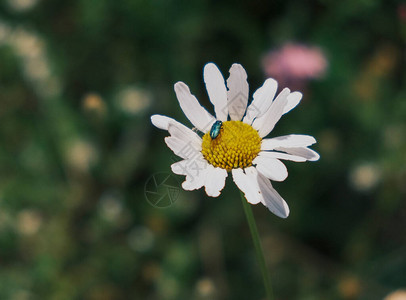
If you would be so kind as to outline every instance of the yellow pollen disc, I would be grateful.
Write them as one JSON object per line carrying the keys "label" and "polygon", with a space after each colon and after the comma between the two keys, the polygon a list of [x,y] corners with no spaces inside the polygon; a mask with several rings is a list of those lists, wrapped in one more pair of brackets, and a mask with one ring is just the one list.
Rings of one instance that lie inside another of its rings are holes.
{"label": "yellow pollen disc", "polygon": [[210,136],[210,131],[203,136],[202,147],[202,154],[207,161],[215,167],[219,167],[229,171],[234,168],[245,168],[251,166],[253,159],[257,156],[260,151],[261,145],[261,139],[257,131],[251,126],[240,121],[226,121],[222,123],[222,127],[218,136],[214,140]]}

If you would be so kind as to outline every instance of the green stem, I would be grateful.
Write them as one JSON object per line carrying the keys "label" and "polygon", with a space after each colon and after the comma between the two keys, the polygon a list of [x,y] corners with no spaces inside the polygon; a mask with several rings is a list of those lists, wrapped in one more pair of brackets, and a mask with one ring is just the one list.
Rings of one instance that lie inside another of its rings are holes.
{"label": "green stem", "polygon": [[241,191],[241,198],[244,210],[250,230],[254,245],[258,262],[260,266],[268,300],[274,300],[272,287],[270,277],[267,269],[263,252],[258,231],[253,214],[251,206],[245,198],[243,193]]}

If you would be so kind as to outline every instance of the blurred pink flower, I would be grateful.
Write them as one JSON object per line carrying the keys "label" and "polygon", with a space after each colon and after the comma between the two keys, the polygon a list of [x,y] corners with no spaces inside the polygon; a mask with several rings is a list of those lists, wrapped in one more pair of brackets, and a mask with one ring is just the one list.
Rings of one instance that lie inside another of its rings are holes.
{"label": "blurred pink flower", "polygon": [[309,47],[305,45],[297,44],[286,44],[281,48],[270,52],[263,58],[263,68],[266,76],[275,78],[278,81],[284,86],[289,85],[295,85],[302,86],[305,80],[310,79],[319,78],[323,76],[326,70],[328,63],[324,54],[320,48],[316,47]]}
{"label": "blurred pink flower", "polygon": [[406,4],[403,3],[399,5],[397,11],[398,9],[398,16],[400,20],[400,21],[405,22],[406,22]]}

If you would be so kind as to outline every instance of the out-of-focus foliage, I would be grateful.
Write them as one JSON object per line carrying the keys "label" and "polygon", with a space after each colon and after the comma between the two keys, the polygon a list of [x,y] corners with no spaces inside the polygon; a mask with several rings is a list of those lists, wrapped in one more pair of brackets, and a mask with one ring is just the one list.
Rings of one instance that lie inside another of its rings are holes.
{"label": "out-of-focus foliage", "polygon": [[174,157],[163,141],[165,134],[151,126],[149,116],[153,113],[167,114],[189,124],[178,106],[172,87],[176,81],[183,80],[206,107],[210,107],[202,79],[202,67],[209,61],[215,62],[226,76],[231,63],[240,62],[247,70],[252,93],[265,80],[263,58],[268,52],[290,43],[303,43],[323,49],[328,65],[324,78],[300,83],[305,97],[301,104],[281,120],[273,134],[305,133],[315,136],[319,143],[314,148],[322,155],[319,163],[287,163],[290,174],[286,182],[274,185],[291,206],[291,216],[285,220],[280,220],[261,206],[254,209],[278,299],[381,299],[391,292],[406,286],[406,83],[405,79],[406,5],[396,1],[236,1],[44,0],[3,0],[0,4],[0,299],[260,299],[265,295],[237,190],[230,178],[220,198],[208,198],[203,191],[188,192],[178,189],[177,202],[168,208],[155,208],[146,201],[144,190],[150,176],[158,172],[169,173]]}

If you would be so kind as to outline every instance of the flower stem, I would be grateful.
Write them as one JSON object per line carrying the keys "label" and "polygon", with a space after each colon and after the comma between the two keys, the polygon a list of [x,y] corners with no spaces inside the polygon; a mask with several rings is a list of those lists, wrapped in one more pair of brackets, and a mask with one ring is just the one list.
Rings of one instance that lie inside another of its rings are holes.
{"label": "flower stem", "polygon": [[258,231],[253,214],[251,206],[247,201],[244,196],[243,192],[240,192],[242,202],[244,210],[250,230],[254,245],[258,263],[260,266],[263,279],[268,300],[274,300],[272,287],[270,277],[267,269],[263,252]]}

